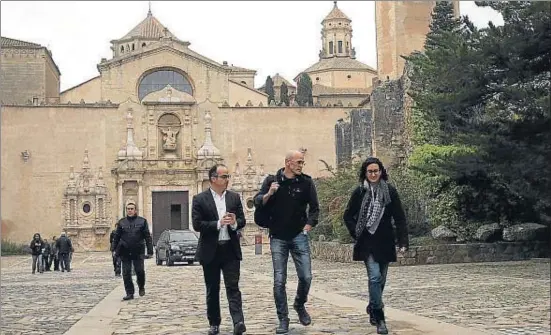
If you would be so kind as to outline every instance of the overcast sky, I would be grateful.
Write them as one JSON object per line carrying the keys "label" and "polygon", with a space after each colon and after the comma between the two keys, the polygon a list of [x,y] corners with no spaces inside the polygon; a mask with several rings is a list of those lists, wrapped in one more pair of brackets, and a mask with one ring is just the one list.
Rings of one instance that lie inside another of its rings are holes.
{"label": "overcast sky", "polygon": [[[231,64],[256,70],[255,87],[261,86],[267,76],[278,72],[290,81],[301,71],[318,61],[318,54],[321,47],[321,22],[334,6],[331,1],[151,1],[152,14],[174,34],[180,39],[191,43],[190,48],[197,52],[218,62],[227,61]],[[61,72],[61,91],[69,88],[98,75],[97,65],[102,58],[111,59],[110,40],[121,38],[146,17],[148,6],[148,1],[39,1],[1,1],[1,36],[38,43],[49,48]],[[352,44],[356,49],[356,58],[376,69],[375,28],[374,13],[375,3],[371,1],[338,1],[338,7],[352,20],[353,36]],[[471,1],[461,1],[460,7],[461,15],[468,15],[477,26],[484,27],[489,20],[502,25],[501,16],[489,8],[479,8]]]}

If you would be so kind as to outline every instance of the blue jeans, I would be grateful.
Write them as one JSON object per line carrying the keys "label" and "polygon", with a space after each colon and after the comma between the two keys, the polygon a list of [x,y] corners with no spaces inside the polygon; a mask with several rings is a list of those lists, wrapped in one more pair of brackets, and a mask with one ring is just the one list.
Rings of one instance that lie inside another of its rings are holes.
{"label": "blue jeans", "polygon": [[383,309],[384,305],[382,299],[383,292],[386,281],[389,263],[379,263],[374,260],[372,255],[369,255],[368,259],[364,261],[367,269],[368,279],[369,301],[369,306],[373,309]]}
{"label": "blue jeans", "polygon": [[310,249],[308,235],[301,233],[289,241],[283,240],[272,237],[270,241],[271,253],[274,272],[274,297],[277,313],[279,320],[288,319],[288,308],[286,290],[287,268],[289,252],[291,254],[296,268],[298,279],[299,280],[294,305],[299,307],[303,306],[306,302],[312,279],[311,266]]}

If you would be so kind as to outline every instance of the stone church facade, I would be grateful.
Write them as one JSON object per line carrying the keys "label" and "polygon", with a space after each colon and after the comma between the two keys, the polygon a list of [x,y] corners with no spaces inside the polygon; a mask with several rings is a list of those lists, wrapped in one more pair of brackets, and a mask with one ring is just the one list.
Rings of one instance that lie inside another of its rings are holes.
{"label": "stone church facade", "polygon": [[335,124],[348,117],[353,108],[341,105],[300,107],[267,106],[267,94],[254,88],[254,70],[218,63],[193,51],[189,43],[176,37],[149,12],[144,20],[123,37],[111,41],[112,59],[102,59],[98,65],[99,76],[59,93],[60,74],[49,50],[36,44],[2,37],[1,64],[1,139],[2,143],[1,194],[2,239],[25,242],[37,231],[47,238],[65,231],[73,238],[77,250],[107,250],[109,242],[109,234],[116,220],[123,216],[126,202],[136,202],[139,214],[147,219],[155,239],[166,229],[192,229],[190,213],[192,197],[208,187],[207,171],[215,163],[226,163],[232,174],[231,188],[241,194],[248,223],[246,235],[259,231],[252,221],[254,207],[251,200],[265,176],[282,167],[286,150],[302,148],[307,154],[306,172],[316,178],[326,175],[324,161],[334,166],[337,162]]}

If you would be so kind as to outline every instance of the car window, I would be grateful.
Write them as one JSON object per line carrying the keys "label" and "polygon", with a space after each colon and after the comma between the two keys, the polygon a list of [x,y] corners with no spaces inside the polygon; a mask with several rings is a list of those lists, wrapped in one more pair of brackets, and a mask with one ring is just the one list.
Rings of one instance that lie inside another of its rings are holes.
{"label": "car window", "polygon": [[185,231],[187,232],[171,232],[169,240],[172,242],[179,242],[196,241],[199,239],[198,238],[194,233],[190,231]]}

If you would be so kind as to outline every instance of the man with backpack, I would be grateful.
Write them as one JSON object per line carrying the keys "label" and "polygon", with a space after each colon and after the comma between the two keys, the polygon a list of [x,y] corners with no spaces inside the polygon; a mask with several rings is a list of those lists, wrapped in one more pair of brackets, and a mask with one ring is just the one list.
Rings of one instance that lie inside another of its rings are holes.
{"label": "man with backpack", "polygon": [[258,225],[269,229],[271,253],[274,270],[274,296],[279,324],[276,330],[277,335],[289,332],[289,322],[286,289],[287,267],[289,252],[293,258],[299,279],[297,291],[293,306],[299,317],[299,322],[305,326],[311,324],[311,318],[305,307],[312,279],[310,250],[308,232],[318,223],[319,207],[316,189],[311,177],[302,173],[304,165],[304,151],[293,150],[287,153],[285,160],[285,167],[280,169],[275,175],[269,175],[264,181],[260,191],[254,198],[255,206],[255,220]]}

